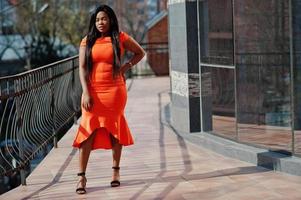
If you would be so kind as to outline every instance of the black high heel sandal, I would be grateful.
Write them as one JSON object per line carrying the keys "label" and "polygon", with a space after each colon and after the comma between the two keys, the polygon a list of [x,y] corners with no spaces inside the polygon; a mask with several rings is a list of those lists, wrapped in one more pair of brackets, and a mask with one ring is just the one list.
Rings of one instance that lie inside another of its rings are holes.
{"label": "black high heel sandal", "polygon": [[[112,180],[111,183],[111,187],[116,187],[120,186],[120,181],[118,180]],[[119,171],[120,167],[113,167],[111,168],[117,171]]]}
{"label": "black high heel sandal", "polygon": [[[87,180],[85,176],[85,172],[80,172],[82,173],[78,173],[77,176],[79,176],[83,177],[82,179],[78,181],[76,192],[78,194],[85,194],[86,192],[86,184]],[[82,187],[78,187],[80,183],[82,183]]]}

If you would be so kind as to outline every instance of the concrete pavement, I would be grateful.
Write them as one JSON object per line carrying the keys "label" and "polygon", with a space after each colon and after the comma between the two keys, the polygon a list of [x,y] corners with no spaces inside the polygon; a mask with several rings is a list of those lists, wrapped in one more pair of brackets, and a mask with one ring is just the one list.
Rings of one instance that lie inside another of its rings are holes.
{"label": "concrete pavement", "polygon": [[130,87],[126,112],[126,117],[134,137],[135,145],[124,148],[121,163],[121,187],[115,188],[110,188],[112,159],[111,151],[101,150],[93,151],[91,155],[87,170],[87,195],[76,195],[75,190],[77,181],[78,163],[78,151],[71,146],[78,125],[73,126],[67,134],[60,140],[58,148],[52,150],[27,179],[27,186],[21,186],[0,196],[0,199],[109,199],[168,199],[235,200],[253,200],[257,199],[266,200],[293,200],[301,199],[301,177],[273,171],[262,168],[249,163],[226,157],[199,146],[188,142],[175,134],[172,129],[162,123],[162,117],[161,112],[165,105],[169,103],[169,77],[152,78],[134,79]]}

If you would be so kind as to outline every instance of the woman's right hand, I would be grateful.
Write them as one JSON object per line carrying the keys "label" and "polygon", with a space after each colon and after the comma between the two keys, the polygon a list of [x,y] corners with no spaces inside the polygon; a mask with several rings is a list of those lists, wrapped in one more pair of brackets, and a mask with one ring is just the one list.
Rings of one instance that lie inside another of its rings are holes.
{"label": "woman's right hand", "polygon": [[83,92],[82,101],[82,106],[85,110],[90,111],[93,105],[93,101],[92,98],[89,93],[85,92]]}

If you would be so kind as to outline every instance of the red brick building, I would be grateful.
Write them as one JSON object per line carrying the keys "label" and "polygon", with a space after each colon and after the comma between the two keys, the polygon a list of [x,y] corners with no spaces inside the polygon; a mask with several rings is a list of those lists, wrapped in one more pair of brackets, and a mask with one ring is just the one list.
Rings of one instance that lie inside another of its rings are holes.
{"label": "red brick building", "polygon": [[150,66],[156,75],[160,76],[161,75],[168,75],[169,73],[169,65],[168,44],[168,17],[167,12],[168,11],[164,10],[159,13],[151,20],[147,23],[147,39],[148,45],[147,47],[149,51],[148,52],[147,57],[149,61]]}

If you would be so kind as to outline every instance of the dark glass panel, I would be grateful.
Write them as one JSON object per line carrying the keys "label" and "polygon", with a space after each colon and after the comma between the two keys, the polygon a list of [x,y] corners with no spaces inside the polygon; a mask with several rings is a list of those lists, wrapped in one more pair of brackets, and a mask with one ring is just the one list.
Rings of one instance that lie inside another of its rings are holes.
{"label": "dark glass panel", "polygon": [[292,134],[291,127],[291,116],[290,69],[289,6],[289,1],[285,0],[236,0],[234,3],[234,15],[236,60],[237,92],[237,116],[239,141],[253,144],[263,146],[270,149],[277,150],[291,151]]}
{"label": "dark glass panel", "polygon": [[201,56],[201,62],[205,63],[214,64],[233,65],[233,34],[232,11],[232,0],[200,0],[199,3],[200,40],[201,46],[200,52]]}
{"label": "dark glass panel", "polygon": [[220,68],[209,67],[201,66],[202,92],[202,103],[203,123],[204,131],[214,133],[229,138],[234,139],[236,138],[235,117],[235,100],[234,77],[234,69]]}

